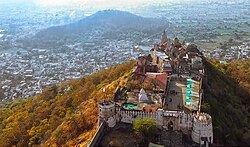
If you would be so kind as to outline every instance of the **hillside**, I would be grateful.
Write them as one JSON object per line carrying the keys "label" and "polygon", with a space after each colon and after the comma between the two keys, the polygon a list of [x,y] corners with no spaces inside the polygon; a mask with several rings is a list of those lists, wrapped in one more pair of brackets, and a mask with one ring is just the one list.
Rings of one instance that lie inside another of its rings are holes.
{"label": "hillside", "polygon": [[[34,97],[15,101],[1,108],[0,119],[0,146],[12,146],[10,145],[25,146],[39,144],[47,146],[57,145],[60,146],[64,144],[72,145],[81,143],[86,144],[93,137],[97,122],[97,115],[98,110],[97,105],[97,101],[106,97],[110,99],[113,95],[113,92],[117,86],[125,84],[126,79],[129,75],[134,63],[133,61],[125,64],[113,67],[107,70],[103,70],[90,76],[64,83],[59,86],[50,87],[44,90],[43,93]],[[106,87],[106,93],[104,96],[102,88]]]}
{"label": "hillside", "polygon": [[34,36],[28,40],[24,40],[24,42],[27,46],[51,48],[69,44],[73,44],[76,42],[87,42],[91,41],[96,40],[95,42],[105,39],[124,39],[125,35],[129,35],[131,39],[136,35],[143,33],[151,34],[152,28],[155,30],[164,30],[168,25],[166,20],[154,18],[147,18],[135,15],[131,13],[123,11],[113,10],[105,10],[103,11],[99,11],[96,13],[77,22],[71,24],[60,26],[51,27],[43,30],[39,32]]}
{"label": "hillside", "polygon": [[[94,134],[96,128],[98,111],[97,108],[97,101],[106,98],[112,98],[113,92],[117,86],[123,86],[128,78],[131,74],[131,70],[135,62],[130,62],[110,68],[110,69],[101,71],[97,73],[87,77],[67,82],[60,85],[45,89],[43,93],[34,97],[13,102],[1,108],[0,109],[0,138],[1,146],[10,146],[12,145],[25,146],[38,144],[44,146],[59,146],[63,145],[72,146],[76,145],[86,146]],[[245,61],[237,61],[227,65],[221,65],[216,61],[211,60],[205,61],[205,67],[206,79],[204,83],[205,97],[202,109],[212,115],[214,128],[214,139],[216,145],[247,145],[250,138],[249,119],[250,114],[249,110],[249,90],[247,84],[242,84],[242,81],[249,84],[249,60]],[[248,74],[241,74],[236,71],[246,71]],[[102,90],[105,86],[106,94]],[[236,69],[234,65],[238,65]],[[233,78],[229,76],[234,76]]]}
{"label": "hillside", "polygon": [[249,145],[250,135],[250,125],[249,127],[250,119],[249,121],[250,113],[250,90],[249,86],[250,82],[250,60],[239,61],[235,61],[226,65],[221,64],[215,60],[210,60],[205,62],[205,67],[206,79],[204,85],[204,94],[205,94],[202,107],[203,111],[207,112],[213,117],[214,137],[215,143],[219,145]]}

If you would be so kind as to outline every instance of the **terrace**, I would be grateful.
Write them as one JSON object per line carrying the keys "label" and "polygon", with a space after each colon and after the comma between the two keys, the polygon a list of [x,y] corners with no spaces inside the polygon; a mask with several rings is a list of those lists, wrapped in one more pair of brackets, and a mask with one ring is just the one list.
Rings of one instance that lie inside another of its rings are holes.
{"label": "terrace", "polygon": [[166,104],[168,110],[182,110],[183,106],[183,101],[185,100],[186,94],[186,84],[185,79],[176,77],[171,77],[168,90],[167,97],[165,104]]}
{"label": "terrace", "polygon": [[200,82],[193,80],[189,78],[184,78],[172,76],[170,79],[170,84],[169,82],[167,96],[165,103],[165,109],[170,110],[179,111],[177,110],[182,110],[183,108],[184,107],[190,110],[198,110],[200,98]]}

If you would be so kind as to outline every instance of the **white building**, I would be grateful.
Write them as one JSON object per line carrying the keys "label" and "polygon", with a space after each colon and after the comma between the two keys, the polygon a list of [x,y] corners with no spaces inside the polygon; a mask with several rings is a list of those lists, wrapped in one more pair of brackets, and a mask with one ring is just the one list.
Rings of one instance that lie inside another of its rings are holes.
{"label": "white building", "polygon": [[193,121],[192,136],[192,140],[197,143],[202,145],[206,145],[207,146],[213,143],[213,133],[212,120],[211,116],[205,113],[198,113],[194,116]]}
{"label": "white building", "polygon": [[213,133],[212,120],[211,116],[205,113],[199,113],[195,114],[189,113],[189,114],[182,111],[171,111],[159,109],[155,112],[149,112],[130,110],[124,110],[113,101],[103,101],[99,103],[99,110],[98,125],[102,124],[102,122],[106,122],[108,126],[112,128],[118,123],[123,122],[121,123],[126,123],[133,124],[135,120],[143,118],[150,118],[155,120],[158,127],[162,129],[170,130],[175,131],[181,131],[185,134],[191,135],[193,141],[198,144],[203,145],[211,145],[213,142]]}

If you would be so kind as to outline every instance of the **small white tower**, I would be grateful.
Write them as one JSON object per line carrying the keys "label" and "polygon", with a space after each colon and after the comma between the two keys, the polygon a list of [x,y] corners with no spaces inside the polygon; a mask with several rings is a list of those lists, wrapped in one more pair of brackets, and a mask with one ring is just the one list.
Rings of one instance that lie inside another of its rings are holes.
{"label": "small white tower", "polygon": [[197,143],[201,145],[209,146],[209,145],[213,143],[213,134],[212,119],[210,115],[206,113],[197,113],[194,117],[192,133],[192,140]]}
{"label": "small white tower", "polygon": [[99,103],[99,110],[98,125],[101,125],[102,122],[106,122],[107,123],[109,127],[114,127],[116,125],[115,108],[115,103],[112,101],[108,100],[104,100]]}
{"label": "small white tower", "polygon": [[147,102],[148,101],[148,97],[144,89],[143,88],[140,90],[139,96],[139,100],[140,104],[142,102]]}

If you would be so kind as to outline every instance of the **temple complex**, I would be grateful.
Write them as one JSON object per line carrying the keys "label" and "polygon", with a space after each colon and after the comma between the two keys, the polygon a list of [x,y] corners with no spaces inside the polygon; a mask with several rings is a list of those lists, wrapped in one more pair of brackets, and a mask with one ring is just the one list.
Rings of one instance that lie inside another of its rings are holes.
{"label": "temple complex", "polygon": [[[163,131],[176,131],[188,136],[192,139],[193,143],[202,146],[210,146],[213,142],[213,134],[212,119],[210,115],[202,112],[200,109],[203,96],[202,84],[204,76],[203,55],[194,44],[180,43],[179,38],[174,38],[172,42],[169,41],[165,31],[164,30],[160,44],[155,44],[147,55],[139,56],[133,71],[133,76],[128,81],[125,87],[117,89],[114,95],[113,101],[102,101],[99,105],[99,126],[105,123],[111,128],[120,123],[125,123],[132,124],[136,119],[143,118],[150,118],[155,120],[159,129]],[[168,144],[164,144],[163,140],[162,145],[170,145]]]}

